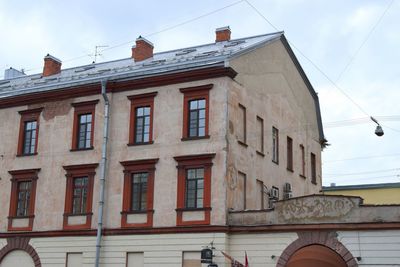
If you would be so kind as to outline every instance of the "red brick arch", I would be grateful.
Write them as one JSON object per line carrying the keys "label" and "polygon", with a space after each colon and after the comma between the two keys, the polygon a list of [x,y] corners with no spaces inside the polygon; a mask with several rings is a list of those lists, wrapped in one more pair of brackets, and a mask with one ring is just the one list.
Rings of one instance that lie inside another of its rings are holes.
{"label": "red brick arch", "polygon": [[42,267],[41,262],[39,257],[37,253],[34,248],[30,245],[29,244],[29,240],[31,239],[24,237],[17,237],[13,238],[7,238],[7,245],[0,250],[0,264],[4,258],[9,253],[16,250],[21,250],[27,253],[32,257],[35,267]]}
{"label": "red brick arch", "polygon": [[337,238],[336,232],[312,231],[308,232],[299,232],[298,234],[299,238],[290,244],[282,253],[279,258],[276,267],[285,267],[287,264],[290,258],[295,252],[304,247],[312,245],[321,245],[331,249],[341,256],[346,263],[348,267],[358,267],[358,263],[351,253]]}

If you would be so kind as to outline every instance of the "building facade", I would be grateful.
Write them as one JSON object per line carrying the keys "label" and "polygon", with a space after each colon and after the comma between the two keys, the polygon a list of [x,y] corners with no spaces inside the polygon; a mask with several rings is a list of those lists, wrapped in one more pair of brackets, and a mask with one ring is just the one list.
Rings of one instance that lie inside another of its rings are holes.
{"label": "building facade", "polygon": [[[0,138],[3,142],[0,148],[0,234],[0,266],[92,266],[98,258],[101,266],[200,266],[200,250],[211,243],[216,249],[238,257],[247,250],[254,266],[276,265],[285,248],[298,238],[296,230],[289,228],[283,230],[246,228],[249,223],[235,224],[234,215],[247,210],[263,211],[273,209],[275,201],[319,193],[321,186],[321,150],[325,143],[317,96],[281,32],[234,40],[230,40],[230,28],[221,28],[216,30],[216,41],[210,44],[153,54],[153,44],[144,38],[138,37],[131,58],[61,70],[61,61],[51,55],[45,56],[43,73],[27,76],[14,70],[8,70],[8,79],[0,81]],[[255,237],[263,237],[260,262],[254,259],[256,252]],[[220,253],[215,252],[215,262],[220,266],[229,266],[229,261]],[[101,229],[101,249],[97,259],[97,229]],[[268,249],[273,249],[275,259],[262,257]]]}

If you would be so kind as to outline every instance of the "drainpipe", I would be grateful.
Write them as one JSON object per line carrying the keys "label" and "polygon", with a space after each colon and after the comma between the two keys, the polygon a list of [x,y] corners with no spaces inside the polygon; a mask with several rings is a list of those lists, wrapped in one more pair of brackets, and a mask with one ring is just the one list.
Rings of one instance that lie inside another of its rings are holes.
{"label": "drainpipe", "polygon": [[96,250],[95,267],[99,267],[99,260],[100,256],[101,242],[103,223],[104,194],[105,190],[105,179],[106,173],[107,153],[108,134],[109,114],[109,100],[106,93],[106,88],[107,80],[101,80],[101,93],[103,97],[104,101],[104,117],[103,136],[102,151],[101,168],[100,183],[100,187],[98,207],[98,222],[96,244]]}

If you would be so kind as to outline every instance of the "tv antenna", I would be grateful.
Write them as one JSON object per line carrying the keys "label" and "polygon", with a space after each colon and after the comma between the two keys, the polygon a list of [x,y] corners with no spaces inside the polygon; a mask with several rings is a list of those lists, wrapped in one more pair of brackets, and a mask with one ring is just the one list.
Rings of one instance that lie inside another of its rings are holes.
{"label": "tv antenna", "polygon": [[94,61],[91,63],[96,63],[97,59],[98,56],[102,56],[100,48],[104,48],[109,46],[107,45],[97,45],[96,47],[95,45]]}

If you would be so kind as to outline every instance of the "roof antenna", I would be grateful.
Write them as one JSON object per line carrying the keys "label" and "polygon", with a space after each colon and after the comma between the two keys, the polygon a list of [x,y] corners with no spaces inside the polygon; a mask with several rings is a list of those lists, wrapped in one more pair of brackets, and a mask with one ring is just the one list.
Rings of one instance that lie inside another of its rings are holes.
{"label": "roof antenna", "polygon": [[99,48],[104,48],[109,46],[107,45],[98,45],[96,46],[95,46],[94,61],[92,62],[93,64],[96,63],[97,59],[98,56],[102,56],[101,52],[103,51],[99,51]]}

